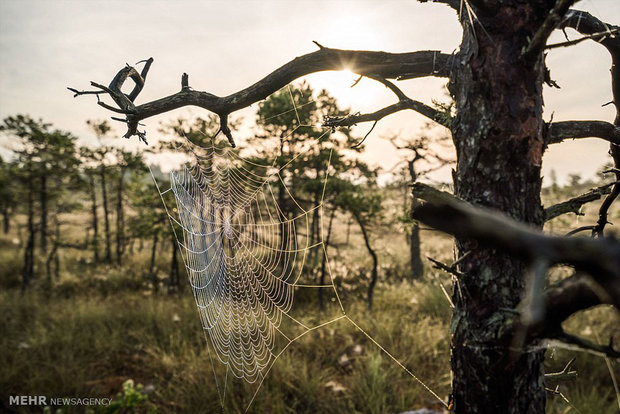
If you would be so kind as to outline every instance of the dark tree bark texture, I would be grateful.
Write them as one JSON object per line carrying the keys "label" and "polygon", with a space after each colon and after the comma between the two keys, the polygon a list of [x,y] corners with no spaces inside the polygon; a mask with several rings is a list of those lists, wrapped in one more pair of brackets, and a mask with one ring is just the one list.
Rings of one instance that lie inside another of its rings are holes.
{"label": "dark tree bark texture", "polygon": [[[472,28],[466,24],[459,57],[449,88],[456,102],[457,115],[452,132],[457,152],[457,168],[454,177],[455,194],[470,203],[497,209],[518,220],[542,228],[544,217],[540,197],[542,156],[545,146],[543,134],[542,103],[542,88],[544,69],[541,55],[534,64],[523,61],[521,53],[545,18],[548,2],[507,0],[492,18],[481,12],[478,23]],[[498,347],[497,340],[507,315],[501,309],[514,309],[520,301],[525,284],[525,265],[519,260],[490,248],[477,248],[472,240],[458,239],[457,244],[459,255],[473,251],[460,265],[459,288],[455,288],[453,296],[454,309],[451,336],[453,381],[452,406],[455,413],[543,413],[545,405],[545,395],[542,366],[544,351],[523,352],[516,359],[505,347]]]}

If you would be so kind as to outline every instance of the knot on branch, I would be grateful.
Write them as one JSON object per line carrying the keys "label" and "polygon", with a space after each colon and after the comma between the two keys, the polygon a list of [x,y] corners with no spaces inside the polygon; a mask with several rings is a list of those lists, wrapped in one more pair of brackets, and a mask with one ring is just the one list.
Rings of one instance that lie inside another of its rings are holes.
{"label": "knot on branch", "polygon": [[[93,81],[89,83],[98,90],[82,91],[72,88],[67,88],[74,93],[74,97],[91,94],[97,96],[97,104],[110,111],[126,115],[126,119],[112,117],[113,120],[123,122],[127,124],[128,129],[124,137],[129,138],[135,135],[142,141],[146,143],[146,132],[138,130],[139,122],[132,117],[136,112],[134,102],[137,97],[143,89],[148,72],[153,62],[153,57],[137,62],[136,64],[144,63],[141,73],[128,64],[120,70],[117,73],[108,86],[103,85]],[[135,85],[130,93],[126,94],[121,90],[125,82],[129,78],[133,79]],[[100,95],[106,94],[110,96],[117,106],[116,108],[100,100]]]}

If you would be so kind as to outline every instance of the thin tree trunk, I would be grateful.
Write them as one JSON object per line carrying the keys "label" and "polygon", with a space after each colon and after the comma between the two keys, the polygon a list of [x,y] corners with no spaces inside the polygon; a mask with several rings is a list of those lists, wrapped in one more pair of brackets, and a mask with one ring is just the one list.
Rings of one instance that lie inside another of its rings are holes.
{"label": "thin tree trunk", "polygon": [[[324,249],[325,249],[321,266],[321,272],[320,276],[319,285],[325,285],[326,268],[327,260],[327,252],[329,245],[332,229],[333,221],[336,211],[335,207],[331,212],[330,215],[327,233],[326,238],[324,241]],[[319,287],[318,292],[318,297],[320,309],[324,311],[324,289]]]}
{"label": "thin tree trunk", "polygon": [[410,252],[410,264],[412,279],[417,280],[422,279],[424,272],[424,268],[423,263],[421,258],[420,239],[420,231],[418,223],[412,223],[410,231],[411,233],[409,237],[410,243],[409,242]]}
{"label": "thin tree trunk", "polygon": [[[310,225],[311,232],[309,245],[311,246],[315,245],[320,236],[319,212],[319,208],[317,208],[319,201],[319,194],[315,193],[314,198],[313,204],[314,210],[312,214],[311,227]],[[317,249],[311,249],[309,254],[308,261],[310,266],[314,267],[317,260],[318,253]]]}
{"label": "thin tree trunk", "polygon": [[46,255],[47,249],[47,231],[48,203],[47,176],[45,171],[41,174],[40,183],[40,201],[41,211],[40,234],[40,245],[42,253]]}
{"label": "thin tree trunk", "polygon": [[351,226],[352,222],[350,218],[347,222],[346,237],[345,244],[348,245],[349,245],[350,240]]}
{"label": "thin tree trunk", "polygon": [[159,238],[157,233],[154,234],[152,245],[151,256],[150,261],[149,272],[152,282],[153,288],[156,292],[158,289],[158,283],[157,276],[155,270],[155,263],[157,248],[158,240]]}
{"label": "thin tree trunk", "polygon": [[2,211],[3,221],[3,230],[4,234],[8,234],[10,230],[10,220],[9,209],[5,209]]}
{"label": "thin tree trunk", "polygon": [[374,289],[377,281],[378,273],[378,258],[375,251],[371,246],[365,223],[363,221],[360,216],[355,216],[356,221],[360,227],[366,248],[371,256],[373,262],[373,266],[371,275],[371,279],[368,287],[367,294],[367,305],[369,310],[372,310],[373,303]]}
{"label": "thin tree trunk", "polygon": [[178,246],[176,240],[172,239],[171,241],[172,247],[172,251],[171,266],[169,276],[169,284],[171,288],[176,288],[177,290],[181,287],[180,282],[177,254],[178,256]]}
{"label": "thin tree trunk", "polygon": [[99,254],[99,238],[98,225],[97,208],[96,187],[95,183],[94,176],[89,174],[89,181],[91,196],[91,211],[92,217],[93,237],[92,242],[94,265],[98,264],[100,259]]}
{"label": "thin tree trunk", "polygon": [[48,286],[51,286],[52,282],[52,264],[56,265],[55,266],[54,274],[57,280],[58,278],[58,265],[59,267],[58,258],[58,240],[56,239],[53,243],[52,248],[47,256],[46,261],[46,274]]}
{"label": "thin tree trunk", "polygon": [[111,263],[111,237],[110,233],[109,212],[107,196],[105,166],[102,164],[100,168],[100,172],[102,195],[102,202],[104,210],[104,219],[105,241],[105,254],[104,261],[107,263]]}
{"label": "thin tree trunk", "polygon": [[[417,280],[423,278],[424,269],[421,257],[420,242],[420,232],[418,223],[413,223],[411,226],[409,238],[410,254],[410,261],[411,275],[413,280]],[[411,183],[415,183],[417,179],[417,173],[415,167],[415,160],[410,160],[408,163],[408,167]]]}
{"label": "thin tree trunk", "polygon": [[120,177],[118,182],[117,191],[116,219],[116,254],[117,264],[120,266],[122,263],[122,256],[124,252],[124,222],[123,201],[122,197],[123,189],[123,185],[125,170],[121,169]]}
{"label": "thin tree trunk", "polygon": [[[457,152],[457,166],[454,183],[456,195],[471,203],[497,209],[516,219],[538,228],[543,225],[543,211],[540,200],[542,155],[545,148],[543,137],[542,98],[543,65],[541,60],[529,67],[521,60],[521,52],[542,22],[544,8],[549,1],[505,0],[500,12],[491,17],[483,13],[479,14],[475,35],[468,26],[464,31],[460,55],[454,68],[450,90],[456,102],[457,113],[452,129]],[[459,288],[454,288],[453,301],[455,306],[451,326],[452,369],[453,373],[452,408],[455,413],[545,413],[545,398],[543,362],[544,350],[536,351],[528,350],[515,354],[508,344],[498,342],[504,326],[512,316],[506,309],[514,309],[520,301],[525,282],[525,266],[518,260],[489,248],[483,248],[468,240],[457,240],[458,255],[471,252],[459,265]]]}
{"label": "thin tree trunk", "polygon": [[34,274],[34,244],[35,240],[34,213],[34,199],[33,201],[34,193],[32,173],[31,167],[29,168],[27,208],[27,224],[28,238],[24,253],[24,265],[22,275],[21,293],[24,294]]}

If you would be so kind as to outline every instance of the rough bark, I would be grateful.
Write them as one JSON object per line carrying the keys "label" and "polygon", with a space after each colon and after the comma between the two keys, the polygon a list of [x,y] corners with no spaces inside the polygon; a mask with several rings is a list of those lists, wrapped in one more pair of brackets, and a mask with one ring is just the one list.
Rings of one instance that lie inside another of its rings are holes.
{"label": "rough bark", "polygon": [[[544,218],[540,199],[542,155],[545,147],[543,138],[542,101],[543,64],[540,54],[531,65],[521,58],[521,53],[545,18],[545,5],[540,1],[524,2],[509,0],[492,17],[482,13],[475,28],[465,24],[459,59],[449,87],[456,104],[457,114],[452,131],[457,153],[457,167],[454,177],[455,193],[463,200],[502,211],[515,219],[541,228]],[[472,251],[460,264],[459,288],[455,289],[452,300],[455,306],[451,326],[451,339],[453,382],[451,405],[455,413],[542,413],[546,404],[543,380],[543,351],[521,353],[516,360],[506,347],[498,346],[497,340],[507,315],[501,309],[514,309],[520,301],[525,284],[525,267],[519,260],[490,248],[477,248],[475,242],[465,239],[457,239],[459,256]]]}

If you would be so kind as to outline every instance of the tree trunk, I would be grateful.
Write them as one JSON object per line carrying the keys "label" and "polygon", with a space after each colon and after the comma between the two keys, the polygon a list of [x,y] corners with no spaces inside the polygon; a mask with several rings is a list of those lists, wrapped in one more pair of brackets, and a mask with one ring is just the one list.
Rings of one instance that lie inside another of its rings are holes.
{"label": "tree trunk", "polygon": [[2,211],[3,221],[3,230],[4,234],[8,234],[10,230],[10,218],[9,209],[7,208]]}
{"label": "tree trunk", "polygon": [[124,242],[125,244],[124,235],[124,223],[123,200],[122,201],[123,185],[125,171],[126,170],[122,169],[120,175],[117,188],[116,220],[116,259],[119,266],[122,264],[122,256],[124,252]]}
{"label": "tree trunk", "polygon": [[21,293],[24,294],[26,289],[34,275],[34,244],[35,240],[34,213],[34,189],[33,182],[32,171],[29,167],[28,187],[27,210],[27,224],[28,238],[24,253],[24,265],[22,275]]}
{"label": "tree trunk", "polygon": [[[323,258],[321,266],[321,271],[319,283],[321,286],[325,285],[325,281],[327,260],[327,252],[332,231],[334,217],[336,212],[335,208],[331,211],[330,215],[327,233],[326,238],[324,241],[324,247]],[[324,289],[319,287],[318,294],[319,306],[321,310],[324,310]]]}
{"label": "tree trunk", "polygon": [[[452,127],[453,137],[457,151],[457,168],[454,178],[455,193],[461,198],[469,202],[499,210],[518,220],[542,228],[543,212],[540,199],[541,181],[540,173],[542,156],[545,146],[543,139],[542,98],[543,65],[541,59],[529,66],[520,59],[521,52],[540,25],[545,14],[542,8],[548,1],[531,1],[507,0],[492,18],[480,13],[475,35],[469,26],[465,28],[459,57],[449,87],[456,103],[457,115]],[[460,265],[459,288],[454,288],[453,301],[455,305],[451,327],[451,336],[453,383],[452,406],[455,413],[545,413],[545,400],[543,361],[544,351],[509,352],[510,345],[499,341],[504,323],[519,302],[525,286],[525,267],[521,262],[490,248],[481,248],[469,240],[457,240],[458,253],[472,252]]]}
{"label": "tree trunk", "polygon": [[[310,236],[310,241],[309,245],[314,246],[320,238],[320,223],[319,210],[318,206],[321,193],[315,193],[312,207],[314,208],[312,215],[311,223],[310,228],[311,233]],[[316,263],[318,259],[318,251],[316,248],[310,250],[308,259],[308,263],[311,267],[311,270],[315,268]],[[318,171],[317,174],[318,177]]]}
{"label": "tree trunk", "polygon": [[[424,269],[421,257],[420,244],[420,232],[418,223],[413,223],[410,230],[411,232],[409,236],[410,254],[410,264],[412,279],[417,280],[423,278]],[[415,169],[415,160],[410,160],[408,163],[408,167],[411,183],[415,183],[417,179],[417,173]]]}
{"label": "tree trunk", "polygon": [[420,241],[420,231],[418,223],[413,223],[411,226],[409,239],[410,255],[410,264],[412,279],[414,280],[418,280],[422,279],[424,272],[424,268],[423,263],[421,258]]}
{"label": "tree trunk", "polygon": [[96,189],[94,177],[93,175],[89,175],[89,181],[91,196],[91,212],[92,216],[93,238],[92,243],[94,259],[94,265],[98,264],[100,259],[99,254],[99,238],[98,225],[97,208]]}
{"label": "tree trunk", "polygon": [[374,288],[376,284],[378,275],[378,258],[375,251],[370,244],[369,235],[368,237],[366,226],[364,222],[359,216],[355,216],[355,218],[360,227],[366,247],[368,251],[372,258],[373,264],[370,283],[369,284],[367,292],[367,305],[369,310],[372,310],[374,292]]}
{"label": "tree trunk", "polygon": [[152,282],[153,288],[156,292],[158,289],[158,283],[157,276],[155,270],[155,262],[157,249],[158,239],[158,234],[156,233],[153,238],[151,254],[149,270],[149,272]]}
{"label": "tree trunk", "polygon": [[180,282],[178,263],[178,246],[176,240],[172,239],[171,241],[172,247],[172,251],[171,266],[169,276],[169,285],[171,289],[174,288],[179,291],[181,285]]}
{"label": "tree trunk", "polygon": [[104,217],[105,243],[106,241],[105,250],[105,254],[104,261],[107,263],[111,263],[111,237],[110,233],[109,212],[107,196],[105,167],[101,164],[100,172],[102,195],[102,202],[104,210]]}
{"label": "tree trunk", "polygon": [[47,226],[48,208],[47,204],[48,198],[47,183],[47,179],[46,170],[41,174],[40,185],[40,199],[41,213],[40,234],[41,238],[40,243],[41,250],[44,255],[47,250]]}

